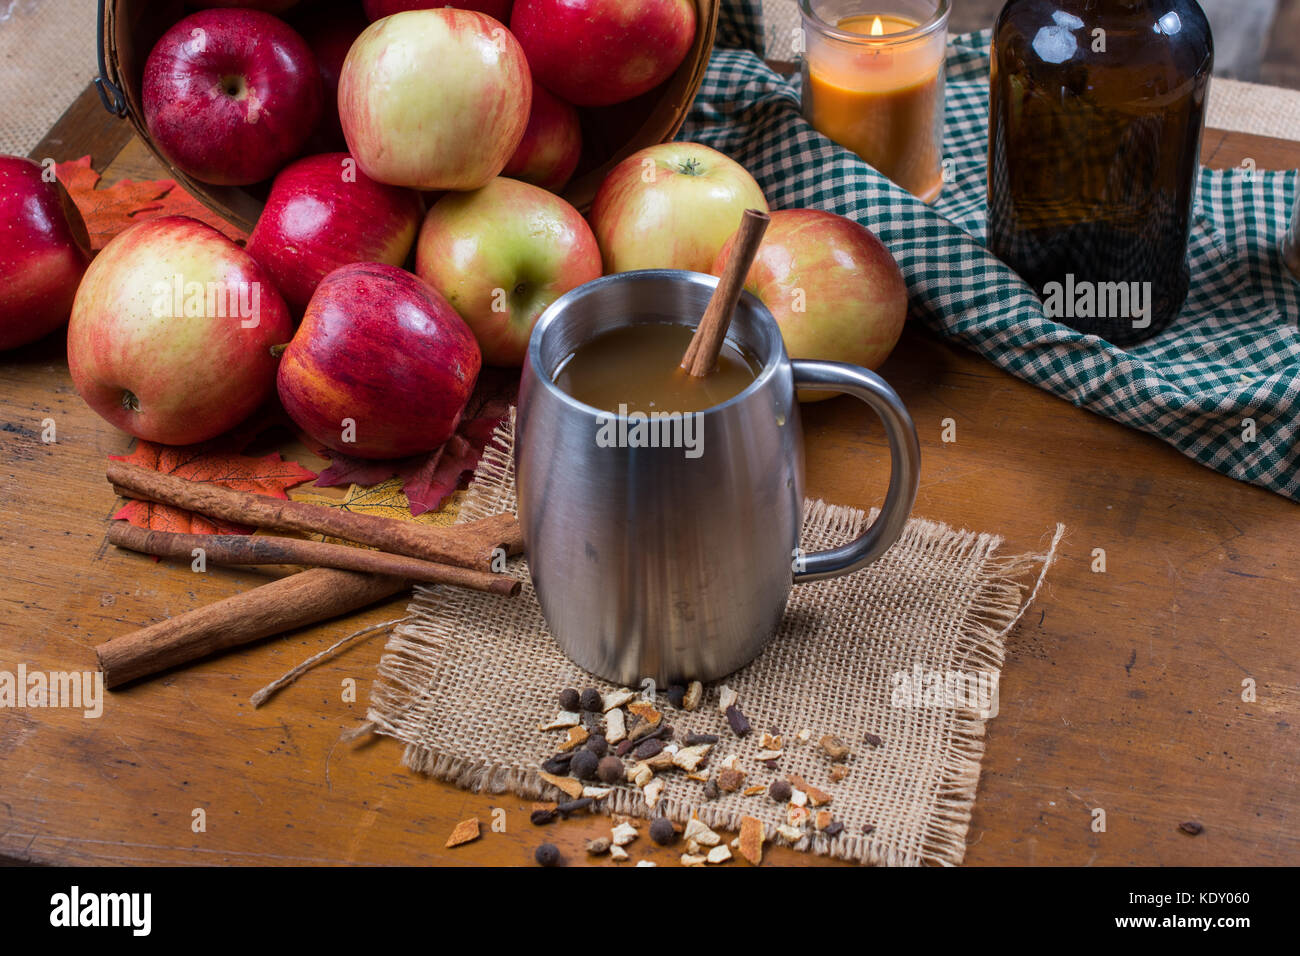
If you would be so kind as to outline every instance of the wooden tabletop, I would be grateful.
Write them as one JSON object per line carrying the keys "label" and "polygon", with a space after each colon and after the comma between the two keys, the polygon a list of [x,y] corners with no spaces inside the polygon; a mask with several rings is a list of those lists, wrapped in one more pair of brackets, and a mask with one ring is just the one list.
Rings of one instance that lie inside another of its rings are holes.
{"label": "wooden tabletop", "polygon": [[[924,452],[916,515],[1005,536],[1007,552],[1041,550],[1058,520],[1068,527],[1062,553],[1033,609],[1010,640],[998,715],[988,726],[983,773],[968,839],[968,864],[1300,864],[1297,830],[1297,628],[1300,585],[1296,506],[1275,494],[1214,474],[1155,439],[1082,411],[1002,372],[981,358],[912,327],[882,371],[913,411]],[[341,742],[360,721],[384,640],[368,641],[313,671],[256,711],[248,696],[297,663],[358,627],[402,616],[404,597],[340,621],[272,640],[112,693],[97,720],[66,710],[0,710],[0,857],[24,861],[120,864],[525,864],[542,838],[555,841],[570,860],[583,860],[582,842],[609,829],[603,818],[570,821],[539,832],[516,796],[470,794],[400,768],[401,746],[388,738]],[[265,581],[260,574],[216,568],[203,575],[108,546],[104,533],[118,502],[103,478],[107,455],[125,453],[131,440],[91,413],[72,388],[59,335],[0,357],[0,580],[0,670],[94,670],[94,644]],[[880,427],[859,404],[843,399],[805,407],[809,494],[863,508],[881,503],[889,465]],[[126,125],[107,118],[89,90],[32,155],[65,161],[88,153],[107,178],[160,178],[163,173]],[[1300,144],[1209,130],[1202,161],[1222,168],[1252,157],[1260,169],[1300,166]],[[472,815],[489,822],[494,807],[505,809],[506,829],[462,848],[442,848],[455,822]],[[770,863],[825,865],[819,858],[774,848]],[[680,849],[652,851],[642,839],[632,856],[672,863]],[[57,423],[57,445],[40,441],[46,418]],[[956,422],[956,442],[941,441],[944,419]],[[1199,837],[1179,832],[1186,819],[1204,824]],[[357,702],[343,700],[348,678],[358,684]],[[1106,571],[1092,570],[1098,548],[1105,550]],[[1096,809],[1105,810],[1105,832],[1095,832]]]}

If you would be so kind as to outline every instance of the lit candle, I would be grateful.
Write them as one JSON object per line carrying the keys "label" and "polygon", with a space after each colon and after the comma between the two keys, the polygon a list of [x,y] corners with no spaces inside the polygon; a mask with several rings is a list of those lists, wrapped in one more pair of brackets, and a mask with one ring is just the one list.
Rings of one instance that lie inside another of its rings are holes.
{"label": "lit candle", "polygon": [[815,129],[854,152],[891,180],[929,203],[938,197],[942,186],[943,73],[949,0],[800,0],[804,26],[803,113]]}

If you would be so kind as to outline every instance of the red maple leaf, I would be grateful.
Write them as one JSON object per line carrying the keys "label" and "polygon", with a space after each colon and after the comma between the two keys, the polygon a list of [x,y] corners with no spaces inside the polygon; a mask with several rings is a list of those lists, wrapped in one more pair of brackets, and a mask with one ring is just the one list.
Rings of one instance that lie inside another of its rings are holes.
{"label": "red maple leaf", "polygon": [[[204,481],[280,499],[289,498],[285,490],[316,478],[315,473],[274,453],[259,458],[238,454],[267,424],[256,418],[246,425],[211,441],[191,446],[168,446],[140,440],[129,455],[110,458],[196,481]],[[154,530],[201,534],[251,534],[254,528],[211,519],[176,507],[133,499],[112,517]]]}
{"label": "red maple leaf", "polygon": [[101,177],[91,166],[90,155],[77,160],[55,164],[55,174],[66,189],[83,216],[91,239],[92,249],[99,250],[117,234],[136,222],[172,215],[190,216],[214,227],[233,240],[247,239],[246,234],[208,209],[171,179],[140,181],[122,180],[106,188],[98,188]]}
{"label": "red maple leaf", "polygon": [[316,478],[316,487],[328,487],[347,484],[372,486],[393,477],[400,477],[413,516],[439,509],[445,499],[455,491],[476,467],[486,444],[516,398],[519,381],[518,369],[483,368],[455,434],[443,445],[427,454],[407,458],[382,461],[355,458],[332,451],[302,436],[312,450],[331,461],[331,465]]}

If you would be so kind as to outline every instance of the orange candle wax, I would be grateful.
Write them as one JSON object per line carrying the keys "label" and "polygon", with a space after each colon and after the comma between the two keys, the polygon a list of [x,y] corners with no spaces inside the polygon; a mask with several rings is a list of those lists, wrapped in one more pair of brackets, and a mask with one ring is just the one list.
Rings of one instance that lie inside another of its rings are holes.
{"label": "orange candle wax", "polygon": [[917,36],[918,21],[895,15],[860,14],[839,19],[832,34],[809,37],[804,62],[804,101],[806,117],[818,131],[854,152],[893,181],[928,203],[938,197],[942,186],[942,136],[944,31]]}

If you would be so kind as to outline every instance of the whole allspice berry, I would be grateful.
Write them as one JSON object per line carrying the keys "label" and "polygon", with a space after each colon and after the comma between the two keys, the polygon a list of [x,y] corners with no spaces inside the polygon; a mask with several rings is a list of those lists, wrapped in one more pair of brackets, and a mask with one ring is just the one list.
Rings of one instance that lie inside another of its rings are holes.
{"label": "whole allspice berry", "polygon": [[570,763],[569,771],[572,776],[585,780],[595,778],[600,759],[593,752],[586,750],[581,750],[575,754]]}
{"label": "whole allspice berry", "polygon": [[612,784],[622,782],[625,778],[625,770],[623,762],[617,756],[609,755],[599,760],[597,768],[597,776],[603,783]]}
{"label": "whole allspice berry", "polygon": [[657,845],[666,846],[676,841],[677,837],[677,832],[671,821],[664,817],[660,817],[652,821],[649,830],[650,837]]}
{"label": "whole allspice berry", "polygon": [[600,712],[603,708],[603,700],[599,691],[593,688],[587,688],[582,691],[580,697],[580,706],[582,710],[592,712]]}
{"label": "whole allspice berry", "polygon": [[588,738],[584,745],[585,748],[598,756],[604,756],[608,750],[608,744],[607,740],[603,734],[593,733]]}
{"label": "whole allspice berry", "polygon": [[559,850],[554,844],[548,843],[543,843],[535,849],[534,858],[538,864],[545,867],[551,867],[560,865],[561,861],[561,856]]}
{"label": "whole allspice berry", "polygon": [[568,712],[577,712],[580,708],[580,696],[578,690],[571,688],[565,688],[560,693],[558,698],[561,709]]}
{"label": "whole allspice berry", "polygon": [[777,779],[772,782],[768,790],[769,796],[775,801],[779,803],[784,803],[790,800],[792,793],[792,786],[786,779]]}

